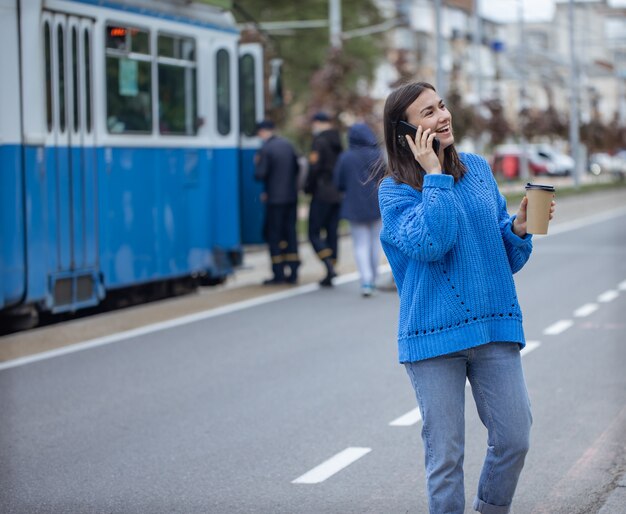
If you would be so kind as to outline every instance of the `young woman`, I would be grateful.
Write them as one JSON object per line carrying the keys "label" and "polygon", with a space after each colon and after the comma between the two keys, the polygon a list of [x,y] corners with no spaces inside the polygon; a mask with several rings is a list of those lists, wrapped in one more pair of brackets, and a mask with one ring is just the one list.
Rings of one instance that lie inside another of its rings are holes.
{"label": "young woman", "polygon": [[[465,383],[469,380],[480,418],[488,431],[488,447],[473,508],[486,514],[508,514],[528,447],[532,417],[519,353],[525,344],[521,313],[512,276],[525,265],[532,250],[531,236],[526,233],[526,197],[522,201],[516,215],[510,216],[485,158],[471,154],[458,155],[454,147],[452,116],[431,84],[411,83],[392,92],[385,103],[384,126],[388,163],[380,184],[379,199],[383,223],[381,241],[392,270],[400,298],[398,337],[399,359],[405,366],[414,388],[423,420],[422,437],[424,445],[428,496],[431,514],[463,514],[465,502],[463,478]],[[416,127],[415,137],[405,135],[399,124],[402,120]],[[435,137],[439,141],[437,154],[432,148]]]}

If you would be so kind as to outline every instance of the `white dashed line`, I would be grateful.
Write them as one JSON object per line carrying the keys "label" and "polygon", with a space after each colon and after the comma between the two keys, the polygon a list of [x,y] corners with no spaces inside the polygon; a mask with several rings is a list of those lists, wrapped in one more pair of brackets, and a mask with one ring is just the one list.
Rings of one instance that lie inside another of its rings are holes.
{"label": "white dashed line", "polygon": [[523,356],[531,352],[537,348],[541,345],[540,341],[527,341],[525,347],[521,350],[520,354]]}
{"label": "white dashed line", "polygon": [[[389,426],[411,426],[416,424],[421,421],[421,414],[419,408],[416,407],[410,411],[403,415],[395,419],[389,423]],[[540,346],[540,341],[527,341],[525,347],[520,352],[522,356],[526,355]],[[470,387],[470,384],[468,380],[466,380],[466,387]]]}
{"label": "white dashed line", "polygon": [[582,306],[574,311],[574,316],[577,317],[585,317],[591,314],[597,310],[599,308],[598,304],[594,303],[589,303]]}
{"label": "white dashed line", "polygon": [[619,292],[616,290],[609,290],[605,292],[598,296],[597,300],[598,302],[607,303],[615,299],[619,296]]}
{"label": "white dashed line", "polygon": [[544,335],[556,335],[561,333],[570,328],[573,324],[573,320],[561,320],[546,328],[543,332]]}
{"label": "white dashed line", "polygon": [[371,448],[355,447],[348,447],[316,467],[291,482],[295,484],[316,484],[324,481],[365,455],[371,451]]}
{"label": "white dashed line", "polygon": [[421,414],[419,408],[416,408],[390,422],[389,425],[392,426],[410,426],[418,423],[422,419]]}
{"label": "white dashed line", "polygon": [[[294,484],[316,484],[324,481],[371,451],[371,448],[349,447],[293,481]],[[411,426],[421,422],[421,412],[417,407],[390,422],[388,426]],[[544,335],[558,335],[573,326],[574,322],[570,320],[561,320],[546,328],[543,332]],[[608,303],[619,296],[619,291],[626,291],[626,280],[618,284],[618,290],[609,290],[598,296],[597,302]],[[587,303],[574,311],[574,317],[586,317],[599,309],[598,303]],[[525,347],[519,353],[523,356],[535,350],[541,345],[541,341],[527,341]],[[466,386],[471,385],[466,380]]]}

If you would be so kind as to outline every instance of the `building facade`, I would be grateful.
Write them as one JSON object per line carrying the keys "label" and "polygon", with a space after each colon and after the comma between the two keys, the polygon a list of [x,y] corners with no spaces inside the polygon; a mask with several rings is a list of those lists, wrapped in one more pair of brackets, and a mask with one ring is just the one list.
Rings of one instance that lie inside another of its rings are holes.
{"label": "building facade", "polygon": [[[568,2],[556,2],[552,20],[540,23],[523,23],[519,19],[511,23],[500,23],[490,20],[484,10],[476,11],[476,0],[442,0],[440,14],[442,56],[437,58],[437,25],[436,6],[434,0],[384,0],[385,10],[398,18],[399,26],[389,33],[389,51],[386,61],[380,68],[374,91],[375,96],[384,98],[392,87],[402,81],[418,79],[433,83],[445,94],[454,88],[467,104],[479,107],[486,101],[497,99],[504,105],[506,119],[515,128],[519,128],[519,113],[523,110],[544,111],[551,107],[567,120],[570,111],[572,50],[570,44]],[[576,59],[576,85],[581,123],[594,119],[608,124],[616,118],[622,125],[626,124],[626,8],[612,7],[607,0],[574,2],[574,55]],[[437,84],[437,62],[441,65],[441,84]]]}

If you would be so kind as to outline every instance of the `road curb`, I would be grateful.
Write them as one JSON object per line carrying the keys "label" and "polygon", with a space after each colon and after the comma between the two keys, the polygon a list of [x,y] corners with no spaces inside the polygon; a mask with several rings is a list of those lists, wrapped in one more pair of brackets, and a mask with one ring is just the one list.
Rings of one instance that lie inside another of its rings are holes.
{"label": "road curb", "polygon": [[610,494],[598,512],[598,514],[613,514],[626,513],[626,472],[619,479],[615,488]]}

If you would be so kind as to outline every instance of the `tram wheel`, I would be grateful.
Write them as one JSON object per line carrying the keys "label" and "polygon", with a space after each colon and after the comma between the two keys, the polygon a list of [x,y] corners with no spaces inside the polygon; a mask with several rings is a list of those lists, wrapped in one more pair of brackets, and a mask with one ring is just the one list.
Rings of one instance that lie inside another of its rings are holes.
{"label": "tram wheel", "polygon": [[37,309],[33,306],[23,306],[11,310],[5,313],[3,313],[1,318],[3,330],[6,329],[7,332],[13,332],[27,330],[37,326],[39,322],[39,314]]}

